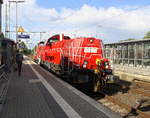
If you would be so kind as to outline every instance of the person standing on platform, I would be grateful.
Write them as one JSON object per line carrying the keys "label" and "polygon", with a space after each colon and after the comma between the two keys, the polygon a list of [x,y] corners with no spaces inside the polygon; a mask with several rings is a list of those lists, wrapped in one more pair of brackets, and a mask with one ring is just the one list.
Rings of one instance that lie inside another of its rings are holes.
{"label": "person standing on platform", "polygon": [[18,75],[21,76],[21,70],[22,66],[23,56],[19,51],[18,49],[16,52],[16,62],[18,66]]}

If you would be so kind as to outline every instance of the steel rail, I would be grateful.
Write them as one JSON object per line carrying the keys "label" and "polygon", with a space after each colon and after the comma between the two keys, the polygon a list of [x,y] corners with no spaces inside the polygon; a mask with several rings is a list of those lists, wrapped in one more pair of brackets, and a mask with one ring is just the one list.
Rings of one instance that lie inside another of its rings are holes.
{"label": "steel rail", "polygon": [[131,90],[131,92],[143,95],[144,96],[150,97],[150,92],[143,92],[143,90],[138,88],[139,89],[135,89]]}
{"label": "steel rail", "polygon": [[[136,82],[138,81],[135,82],[134,80],[133,85],[134,86],[139,88],[143,88],[147,90],[150,90],[150,83],[146,82]],[[148,86],[148,84],[149,84],[149,85]]]}

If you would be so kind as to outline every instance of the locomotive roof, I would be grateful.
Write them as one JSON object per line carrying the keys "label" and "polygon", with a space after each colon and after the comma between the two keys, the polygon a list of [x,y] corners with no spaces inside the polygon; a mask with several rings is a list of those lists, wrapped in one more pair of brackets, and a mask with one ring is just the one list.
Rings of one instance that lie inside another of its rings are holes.
{"label": "locomotive roof", "polygon": [[[59,37],[60,39],[60,35],[58,34],[52,36],[47,40],[57,37]],[[64,39],[72,39],[68,36],[67,36],[63,35]]]}

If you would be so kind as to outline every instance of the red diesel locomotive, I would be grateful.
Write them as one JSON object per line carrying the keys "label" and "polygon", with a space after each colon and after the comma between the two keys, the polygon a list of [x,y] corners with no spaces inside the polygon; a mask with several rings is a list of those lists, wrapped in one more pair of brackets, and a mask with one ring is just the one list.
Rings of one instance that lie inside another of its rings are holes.
{"label": "red diesel locomotive", "polygon": [[47,43],[42,42],[38,43],[38,45],[35,52],[34,59],[38,63],[44,65],[49,69],[53,71],[58,74],[67,75],[68,78],[71,82],[76,83],[92,82],[94,91],[97,92],[108,83],[112,82],[113,80],[112,69],[111,71],[110,65],[108,59],[104,58],[103,53],[103,45],[102,40],[91,37],[85,38],[82,37],[78,38],[71,39],[71,38],[62,34],[63,35],[55,35],[50,38],[45,42]]}

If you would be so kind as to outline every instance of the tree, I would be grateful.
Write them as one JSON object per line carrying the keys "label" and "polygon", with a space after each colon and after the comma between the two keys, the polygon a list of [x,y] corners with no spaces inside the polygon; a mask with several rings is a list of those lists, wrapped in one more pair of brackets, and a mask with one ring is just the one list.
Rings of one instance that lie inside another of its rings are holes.
{"label": "tree", "polygon": [[19,47],[22,51],[23,50],[27,49],[27,45],[22,41],[19,41]]}
{"label": "tree", "polygon": [[4,35],[1,31],[0,34],[0,38],[4,38]]}
{"label": "tree", "polygon": [[35,46],[32,50],[32,54],[34,54],[36,50],[37,46]]}
{"label": "tree", "polygon": [[128,40],[126,41],[137,40],[133,38],[128,38],[130,39],[126,39]]}
{"label": "tree", "polygon": [[142,38],[145,39],[150,38],[150,31],[148,32],[147,32],[145,36]]}
{"label": "tree", "polygon": [[126,40],[122,40],[119,42],[124,42],[133,40],[137,40],[133,38],[130,38]]}
{"label": "tree", "polygon": [[22,53],[27,54],[27,55],[32,53],[32,50],[27,48],[27,45],[22,41],[19,42],[19,47]]}

